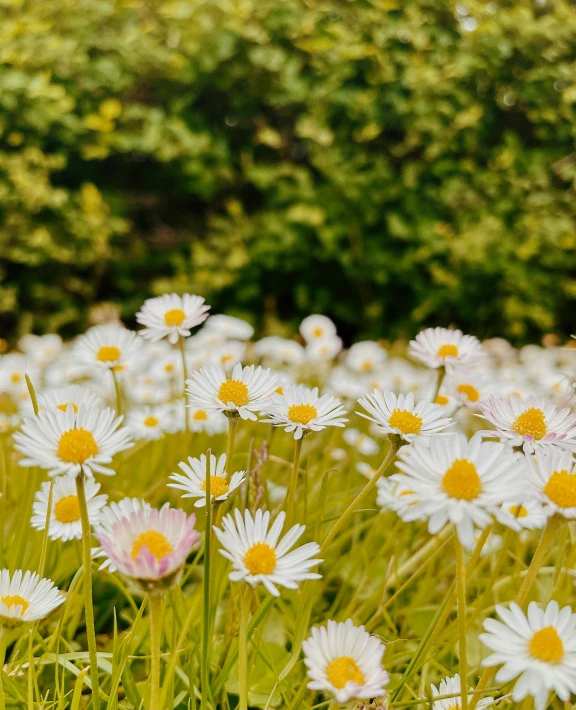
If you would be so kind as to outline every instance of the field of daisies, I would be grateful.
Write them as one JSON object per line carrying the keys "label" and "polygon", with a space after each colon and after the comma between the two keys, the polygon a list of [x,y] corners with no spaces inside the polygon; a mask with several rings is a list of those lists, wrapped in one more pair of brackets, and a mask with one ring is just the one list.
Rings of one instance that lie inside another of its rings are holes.
{"label": "field of daisies", "polygon": [[569,708],[576,697],[576,469],[575,348],[530,346],[517,350],[501,338],[482,342],[457,330],[430,327],[405,346],[364,341],[344,350],[333,323],[323,315],[309,315],[292,338],[268,337],[255,341],[250,324],[227,315],[212,315],[201,296],[170,294],[146,301],[135,318],[141,327],[134,332],[115,322],[94,327],[70,343],[54,335],[22,337],[14,351],[0,356],[0,709],[95,710],[390,708]]}

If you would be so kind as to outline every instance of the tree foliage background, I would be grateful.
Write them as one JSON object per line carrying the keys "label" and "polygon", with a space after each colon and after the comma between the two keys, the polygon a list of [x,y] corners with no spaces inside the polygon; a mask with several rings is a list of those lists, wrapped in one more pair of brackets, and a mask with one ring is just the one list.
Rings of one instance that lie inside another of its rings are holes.
{"label": "tree foliage background", "polygon": [[276,318],[292,322],[311,311],[333,316],[346,335],[408,336],[424,325],[456,324],[481,335],[506,335],[518,341],[533,339],[548,331],[571,332],[576,298],[576,145],[576,9],[568,0],[464,0],[458,3],[434,0],[0,0],[0,325],[12,337],[28,329],[74,333],[86,327],[90,305],[104,301],[119,302],[124,316],[131,316],[144,298],[170,290],[202,293],[214,307],[265,324]]}

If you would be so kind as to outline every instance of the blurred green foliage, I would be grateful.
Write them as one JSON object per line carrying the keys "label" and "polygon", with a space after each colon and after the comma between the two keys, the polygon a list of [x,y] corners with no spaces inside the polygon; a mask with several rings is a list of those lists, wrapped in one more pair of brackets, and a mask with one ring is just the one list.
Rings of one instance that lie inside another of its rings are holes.
{"label": "blurred green foliage", "polygon": [[119,302],[124,316],[131,316],[145,297],[171,290],[203,293],[214,307],[263,323],[275,317],[294,320],[312,311],[334,316],[345,335],[410,335],[423,325],[456,324],[482,335],[503,334],[517,340],[531,339],[547,331],[571,332],[576,294],[576,147],[576,12],[568,0],[464,0],[460,3],[427,0],[0,0],[0,321],[7,333],[56,330],[71,334],[87,326],[87,306],[102,301]]}

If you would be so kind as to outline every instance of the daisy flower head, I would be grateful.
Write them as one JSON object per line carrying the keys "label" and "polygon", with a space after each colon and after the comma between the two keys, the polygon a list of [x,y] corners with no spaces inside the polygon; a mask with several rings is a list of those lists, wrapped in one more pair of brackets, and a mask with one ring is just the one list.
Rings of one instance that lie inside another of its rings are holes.
{"label": "daisy flower head", "polygon": [[213,527],[222,547],[220,553],[233,563],[229,578],[234,582],[243,580],[252,586],[263,584],[271,595],[280,596],[277,585],[290,589],[298,589],[298,583],[308,579],[320,579],[321,575],[309,571],[324,560],[315,558],[321,549],[317,543],[310,542],[290,551],[305,531],[305,526],[296,524],[279,540],[286,516],[282,510],[270,527],[270,513],[257,509],[254,516],[246,509],[243,516],[240,510],[234,509],[234,516],[228,514],[222,521],[222,529]]}
{"label": "daisy flower head", "polygon": [[28,357],[19,353],[11,353],[11,354],[0,356],[0,392],[5,392],[10,394],[17,398],[22,394],[24,396],[29,396],[25,377],[28,375],[32,382],[37,381],[39,372],[37,368]]}
{"label": "daisy flower head", "polygon": [[209,363],[223,367],[225,370],[229,370],[242,361],[246,353],[246,343],[236,340],[230,340],[216,346],[210,350]]}
{"label": "daisy flower head", "polygon": [[205,303],[205,299],[196,295],[186,294],[182,296],[172,293],[155,298],[147,299],[136,316],[136,321],[145,327],[140,332],[143,337],[153,341],[157,341],[167,337],[169,342],[173,344],[177,343],[180,336],[185,338],[190,336],[192,328],[204,322],[208,316],[209,307]]}
{"label": "daisy flower head", "polygon": [[95,368],[113,370],[117,372],[123,370],[137,355],[142,343],[140,336],[118,324],[95,325],[76,340],[73,349],[73,353],[79,363]]}
{"label": "daisy flower head", "polygon": [[250,340],[254,333],[254,328],[247,322],[242,319],[223,314],[217,314],[209,317],[204,327],[205,331],[218,334],[222,339],[239,340]]}
{"label": "daisy flower head", "polygon": [[169,587],[178,583],[182,569],[193,546],[200,536],[195,527],[195,515],[187,515],[184,510],[171,508],[166,504],[160,509],[142,507],[138,510],[122,515],[119,520],[110,526],[99,526],[97,534],[101,547],[116,569],[129,578],[140,583],[149,591],[159,585]]}
{"label": "daisy flower head", "polygon": [[474,336],[464,335],[461,331],[437,327],[423,330],[410,342],[408,351],[409,355],[431,368],[450,367],[457,365],[469,365],[476,362],[485,355],[478,339]]}
{"label": "daisy flower head", "polygon": [[42,578],[35,572],[17,570],[11,575],[9,569],[2,569],[0,573],[0,626],[12,627],[27,622],[33,622],[45,617],[65,601],[65,598],[51,580]]}
{"label": "daisy flower head", "polygon": [[[75,479],[69,476],[58,476],[53,483],[47,482],[43,483],[40,490],[35,494],[31,523],[32,527],[38,530],[45,530],[51,484],[53,486],[52,501],[48,534],[50,539],[68,541],[72,539],[82,539],[82,529],[80,507],[78,500]],[[101,510],[106,504],[107,496],[103,494],[97,495],[101,485],[93,479],[87,479],[85,487],[85,491],[90,524],[94,526],[98,524]]]}
{"label": "daisy flower head", "polygon": [[319,340],[314,340],[308,343],[305,351],[308,361],[315,363],[327,362],[330,361],[338,355],[342,349],[342,340],[337,336],[332,336]]}
{"label": "daisy flower head", "polygon": [[[204,432],[210,436],[225,432],[228,427],[227,417],[219,411],[200,407],[195,407],[188,405],[187,412],[189,427],[189,431],[196,433]],[[184,430],[184,418],[182,415],[178,431]],[[176,416],[180,416],[181,410],[179,407]]]}
{"label": "daisy flower head", "polygon": [[[432,683],[431,688],[433,699],[432,710],[460,710],[461,706],[461,681],[458,673],[453,677],[448,677],[440,682],[438,688]],[[480,710],[490,707],[494,704],[494,700],[491,696],[480,700],[476,706]],[[469,698],[470,703],[474,696],[470,693]],[[443,698],[438,700],[433,700],[439,697]]]}
{"label": "daisy flower head", "polygon": [[187,392],[190,405],[221,412],[230,417],[240,416],[242,419],[257,420],[255,412],[260,410],[274,392],[277,385],[277,376],[268,369],[253,366],[243,367],[238,363],[234,368],[229,378],[221,367],[207,366],[192,374],[191,378],[187,380]]}
{"label": "daisy flower head", "polygon": [[131,410],[126,417],[126,422],[136,440],[143,440],[148,441],[160,439],[169,431],[173,431],[174,425],[174,408],[170,405],[156,405],[139,407]]}
{"label": "daisy flower head", "polygon": [[535,457],[526,457],[531,471],[530,479],[534,487],[538,498],[544,507],[544,511],[548,517],[558,513],[568,519],[576,519],[576,463],[573,458],[573,451],[553,451],[539,454]]}
{"label": "daisy flower head", "polygon": [[386,360],[387,356],[387,352],[378,342],[372,341],[362,341],[352,345],[348,351],[345,362],[348,367],[356,372],[367,374],[375,372],[380,369]]}
{"label": "daisy flower head", "polygon": [[57,409],[65,412],[70,404],[75,412],[78,412],[81,405],[88,407],[96,407],[102,410],[106,406],[104,400],[99,396],[87,388],[79,385],[70,385],[62,387],[46,390],[38,395],[38,402],[39,410],[53,411]]}
{"label": "daisy flower head", "polygon": [[[151,505],[145,501],[137,498],[131,498],[127,497],[117,502],[113,501],[101,509],[98,522],[95,526],[96,538],[101,534],[111,537],[114,526],[119,522],[125,518],[129,518],[132,513],[138,513],[151,510]],[[111,572],[116,571],[116,567],[112,560],[108,558],[102,548],[98,547],[93,549],[92,554],[93,558],[105,558],[99,569],[107,569]]]}
{"label": "daisy flower head", "polygon": [[[397,482],[388,477],[381,477],[377,483],[377,504],[382,511],[390,510],[396,513],[401,517],[408,511],[410,507],[415,505],[419,500],[414,492],[405,485]],[[373,469],[368,477],[372,477],[375,471]],[[420,519],[426,519],[423,514]]]}
{"label": "daisy flower head", "polygon": [[96,407],[86,407],[81,405],[76,413],[70,404],[64,412],[59,409],[39,413],[37,417],[26,417],[20,431],[14,435],[15,447],[24,457],[20,462],[20,466],[38,466],[47,470],[50,477],[65,474],[76,476],[83,472],[86,476],[91,477],[96,473],[112,476],[115,472],[108,466],[112,461],[114,455],[132,446],[130,429],[121,426],[122,417],[116,417],[116,413],[109,408],[102,410]]}
{"label": "daisy flower head", "polygon": [[260,357],[266,357],[279,363],[285,363],[291,365],[299,365],[305,360],[305,351],[301,344],[295,341],[275,336],[269,336],[262,339],[255,343],[254,349],[256,354]]}
{"label": "daisy flower head", "polygon": [[320,314],[315,314],[305,317],[300,325],[299,329],[302,336],[307,343],[324,340],[336,336],[336,326],[328,317]]}
{"label": "daisy flower head", "polygon": [[363,626],[355,626],[350,618],[345,622],[328,621],[326,626],[314,627],[309,638],[303,642],[304,660],[310,680],[307,687],[312,690],[317,690],[331,693],[338,703],[346,703],[352,699],[362,699],[382,697],[385,693],[384,687],[389,683],[389,674],[382,668],[382,661],[385,649],[384,645],[378,637],[368,633]]}
{"label": "daisy flower head", "polygon": [[486,398],[486,388],[487,380],[486,375],[479,371],[466,368],[457,368],[452,371],[445,380],[442,391],[451,396],[458,402],[468,408],[473,409],[478,409],[482,400]]}
{"label": "daisy flower head", "polygon": [[535,497],[524,499],[523,502],[503,504],[495,516],[500,523],[517,531],[541,529],[545,526],[548,517],[545,509],[540,500]]}
{"label": "daisy flower head", "polygon": [[396,395],[390,391],[383,392],[375,388],[372,393],[367,393],[359,398],[358,403],[369,413],[356,412],[361,416],[376,424],[382,434],[400,436],[403,441],[410,442],[420,439],[427,439],[432,435],[440,432],[454,422],[451,418],[446,417],[442,407],[422,400],[415,403],[413,393]]}
{"label": "daisy flower head", "polygon": [[510,604],[509,609],[501,605],[496,605],[496,612],[502,621],[487,618],[484,622],[485,633],[480,635],[480,641],[494,652],[481,663],[484,667],[502,666],[496,674],[496,683],[506,683],[518,677],[511,695],[516,704],[528,696],[533,696],[536,710],[545,710],[550,690],[554,690],[560,699],[567,702],[576,689],[576,616],[568,606],[561,609],[556,601],[550,601],[544,610],[535,602],[530,603],[527,614],[515,603]]}
{"label": "daisy flower head", "polygon": [[348,420],[342,416],[346,413],[339,400],[329,394],[319,396],[317,388],[310,389],[302,385],[289,385],[283,388],[282,394],[277,394],[272,397],[266,407],[265,411],[269,418],[264,420],[270,422],[275,426],[282,426],[288,434],[294,432],[294,439],[298,440],[311,431],[320,431],[329,426],[343,427]]}
{"label": "daisy flower head", "polygon": [[363,456],[373,456],[377,454],[380,448],[376,441],[367,435],[354,428],[347,428],[342,435],[345,442]]}
{"label": "daisy flower head", "polygon": [[494,425],[495,430],[485,430],[481,432],[485,437],[495,437],[512,447],[520,448],[528,455],[549,450],[576,449],[576,414],[571,414],[568,408],[558,410],[553,404],[548,404],[542,399],[531,396],[521,400],[517,395],[511,395],[509,400],[492,396],[480,404],[481,416]]}
{"label": "daisy flower head", "polygon": [[231,493],[239,487],[245,479],[246,471],[237,471],[228,479],[226,472],[226,454],[222,454],[218,459],[212,454],[207,462],[207,455],[203,454],[198,458],[189,457],[187,463],[181,461],[178,465],[184,474],[173,473],[169,479],[175,483],[171,483],[167,486],[185,491],[181,498],[196,498],[195,507],[205,506],[206,500],[206,486],[207,464],[209,468],[210,484],[210,497],[212,502],[221,502],[227,499]]}
{"label": "daisy flower head", "polygon": [[391,479],[413,492],[405,495],[409,508],[401,515],[405,522],[427,517],[429,533],[436,534],[449,522],[454,524],[461,543],[467,548],[473,547],[475,529],[484,529],[503,503],[520,501],[526,487],[524,463],[508,451],[503,444],[492,442],[483,442],[480,436],[476,434],[469,442],[463,434],[431,437],[427,443],[418,441],[405,449],[400,449],[397,467],[402,473],[392,474]]}
{"label": "daisy flower head", "polygon": [[28,355],[35,364],[42,368],[55,360],[59,355],[63,348],[63,343],[61,337],[56,334],[46,334],[41,336],[32,334],[27,334],[20,339],[18,343],[18,348]]}

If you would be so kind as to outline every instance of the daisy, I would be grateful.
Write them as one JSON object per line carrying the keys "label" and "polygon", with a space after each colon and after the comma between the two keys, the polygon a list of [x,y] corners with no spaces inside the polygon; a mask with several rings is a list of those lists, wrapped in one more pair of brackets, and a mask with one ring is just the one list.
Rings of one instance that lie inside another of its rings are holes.
{"label": "daisy", "polygon": [[460,404],[472,409],[477,409],[480,405],[481,400],[485,399],[487,378],[483,373],[469,369],[459,368],[449,374],[444,382],[444,386],[442,392],[451,394]]}
{"label": "daisy", "polygon": [[229,379],[221,367],[207,366],[192,374],[192,378],[187,380],[187,393],[192,406],[224,412],[228,416],[239,416],[243,419],[257,420],[254,411],[259,411],[274,391],[277,385],[277,376],[268,369],[252,366],[242,368],[242,364],[236,364]]}
{"label": "daisy", "polygon": [[241,319],[227,315],[221,314],[210,316],[206,322],[203,330],[220,335],[223,339],[238,340],[250,340],[254,333],[254,328],[248,323]]}
{"label": "daisy", "polygon": [[[114,526],[125,518],[129,518],[132,513],[138,513],[151,510],[151,505],[145,501],[135,498],[128,498],[128,497],[116,502],[112,502],[101,509],[98,522],[95,528],[96,538],[100,535],[105,535],[111,537]],[[105,558],[99,569],[107,569],[111,572],[116,571],[116,567],[112,560],[108,558],[102,548],[100,547],[92,549],[92,558]]]}
{"label": "daisy", "polygon": [[361,416],[376,424],[382,433],[400,436],[404,441],[411,442],[418,438],[427,438],[441,431],[454,422],[449,417],[445,417],[442,407],[422,400],[415,404],[413,394],[395,396],[392,392],[382,392],[376,389],[371,393],[364,395],[358,399],[358,403],[369,413],[356,412]]}
{"label": "daisy", "polygon": [[77,339],[73,348],[73,353],[79,363],[102,369],[110,369],[117,371],[124,368],[137,353],[142,344],[142,340],[139,335],[117,324],[108,324],[93,327]]}
{"label": "daisy", "polygon": [[517,531],[539,529],[543,528],[547,520],[547,516],[541,502],[536,499],[528,499],[520,503],[505,503],[496,514],[497,520],[504,525]]}
{"label": "daisy", "polygon": [[77,385],[69,385],[64,387],[47,390],[38,395],[38,402],[39,410],[51,411],[58,409],[64,412],[70,404],[75,412],[78,412],[81,405],[88,407],[96,407],[100,409],[105,408],[105,404],[103,399],[85,387]]}
{"label": "daisy", "polygon": [[364,699],[382,697],[385,693],[384,687],[389,681],[389,675],[382,667],[382,663],[385,647],[378,637],[368,633],[363,626],[358,627],[349,619],[345,622],[328,621],[326,627],[314,627],[309,638],[303,642],[302,646],[305,656],[304,662],[311,680],[307,687],[312,690],[318,690],[331,693],[338,703],[346,703],[352,699]]}
{"label": "daisy", "polygon": [[496,513],[502,504],[520,500],[526,488],[524,463],[510,453],[503,444],[492,442],[483,442],[480,436],[476,434],[469,442],[463,434],[430,437],[429,443],[418,441],[405,449],[400,449],[397,468],[404,473],[393,474],[390,478],[414,493],[406,495],[406,502],[411,505],[401,516],[406,521],[427,517],[430,534],[437,534],[449,521],[454,524],[461,543],[469,549],[474,544],[474,528],[483,529],[490,523],[492,514]]}
{"label": "daisy", "polygon": [[299,329],[302,336],[307,343],[322,340],[336,336],[336,328],[333,322],[326,316],[318,314],[314,314],[304,318],[300,325]]}
{"label": "daisy", "polygon": [[0,356],[0,392],[5,392],[17,396],[21,394],[29,396],[25,377],[27,374],[33,383],[37,381],[39,373],[37,368],[28,357],[17,353]]}
{"label": "daisy", "polygon": [[530,396],[522,400],[513,394],[508,401],[501,398],[491,397],[480,405],[482,416],[495,426],[496,430],[485,430],[481,432],[485,437],[496,437],[513,447],[521,447],[527,455],[553,449],[576,449],[576,414],[571,414],[568,408],[557,410],[553,404],[547,404],[544,400]]}
{"label": "daisy", "polygon": [[[174,473],[170,476],[170,480],[175,481],[167,486],[185,491],[181,498],[196,498],[195,507],[205,506],[206,500],[206,478],[207,458],[203,453],[199,458],[188,457],[188,463],[180,462],[178,465],[185,475]],[[226,473],[226,454],[222,454],[217,460],[215,455],[211,455],[209,460],[210,480],[210,496],[212,502],[221,502],[227,499],[231,493],[239,487],[245,479],[246,471],[236,471],[228,481]]]}
{"label": "daisy", "polygon": [[39,367],[43,368],[56,359],[63,349],[63,343],[61,337],[55,334],[47,334],[40,336],[32,334],[27,334],[20,339],[17,346],[32,359]]}
{"label": "daisy", "polygon": [[286,363],[292,365],[299,365],[305,360],[305,350],[298,342],[275,336],[270,336],[262,339],[255,343],[254,349],[256,354],[260,357],[268,357],[280,363]]}
{"label": "daisy", "polygon": [[377,454],[380,448],[376,441],[369,436],[361,433],[361,432],[354,428],[349,428],[344,431],[343,436],[345,442],[363,456],[373,456]]}
{"label": "daisy", "polygon": [[363,373],[371,373],[376,371],[381,368],[387,357],[387,352],[379,343],[372,341],[364,341],[353,344],[346,355],[346,365],[356,372]]}
{"label": "daisy", "polygon": [[471,364],[477,361],[485,355],[480,343],[476,337],[464,334],[459,330],[454,330],[437,327],[423,330],[410,342],[408,354],[429,367],[436,368],[456,365]]}
{"label": "daisy", "polygon": [[222,529],[214,527],[214,531],[224,549],[219,550],[221,554],[232,562],[233,571],[228,575],[231,581],[245,581],[252,586],[262,583],[273,596],[281,596],[276,585],[291,589],[297,589],[299,582],[309,579],[320,579],[321,575],[308,571],[324,560],[313,558],[321,550],[317,543],[309,542],[289,552],[305,531],[305,525],[294,525],[279,542],[286,515],[282,510],[269,530],[270,513],[257,509],[253,518],[249,510],[244,510],[244,518],[240,510],[234,509],[234,518],[230,515],[225,516],[222,522]]}
{"label": "daisy", "polygon": [[[201,407],[188,406],[187,410],[188,414],[189,431],[196,433],[204,432],[210,435],[220,434],[226,431],[228,426],[227,418],[221,412]],[[177,429],[180,431],[184,428],[184,418],[182,415],[181,420],[182,428]],[[182,411],[179,407],[177,414]]]}
{"label": "daisy", "polygon": [[[388,478],[380,478],[377,483],[377,504],[382,511],[390,510],[396,513],[401,517],[408,511],[410,507],[415,505],[419,500],[415,492],[406,486]],[[375,471],[371,468],[371,474],[366,474],[370,479]],[[421,520],[426,519],[424,515],[417,519]]]}
{"label": "daisy", "polygon": [[135,439],[148,441],[162,438],[166,432],[173,431],[174,423],[174,408],[170,405],[158,405],[154,406],[145,406],[131,410],[127,416],[126,423],[130,429]]}
{"label": "daisy", "polygon": [[512,693],[513,700],[517,703],[529,695],[534,698],[536,710],[544,710],[547,704],[549,691],[553,689],[561,700],[568,702],[570,695],[576,691],[576,616],[568,606],[561,609],[556,601],[550,601],[543,611],[536,602],[530,602],[527,615],[513,602],[508,609],[501,605],[496,605],[496,611],[501,620],[487,619],[483,622],[486,633],[480,635],[481,642],[494,652],[481,663],[487,667],[502,665],[496,676],[496,683],[506,683],[519,676]]}
{"label": "daisy", "polygon": [[209,360],[210,364],[218,365],[227,370],[231,369],[243,359],[246,353],[246,343],[236,340],[231,340],[223,343],[210,350]]}
{"label": "daisy", "polygon": [[326,362],[332,360],[342,349],[342,340],[337,336],[332,336],[321,340],[314,340],[308,343],[305,351],[307,359],[311,362]]}
{"label": "daisy", "polygon": [[194,527],[196,519],[194,515],[188,516],[184,510],[170,508],[166,503],[160,510],[153,508],[144,508],[124,515],[108,529],[103,526],[97,530],[97,535],[104,552],[118,570],[128,578],[154,585],[163,580],[168,586],[177,582],[181,571],[192,548],[200,536]]}
{"label": "daisy", "polygon": [[114,471],[105,465],[111,463],[114,455],[132,446],[129,428],[121,427],[122,417],[116,418],[116,413],[108,408],[100,411],[97,407],[80,407],[76,414],[70,404],[64,412],[58,409],[51,411],[42,412],[36,417],[25,418],[21,431],[14,435],[15,449],[25,456],[20,462],[20,466],[38,466],[47,470],[50,477],[65,474],[76,476],[82,472],[90,478],[95,473],[106,475],[114,475]]}
{"label": "daisy", "polygon": [[318,388],[309,389],[303,385],[289,385],[283,389],[283,394],[272,397],[266,408],[266,413],[269,418],[262,421],[270,422],[275,426],[281,426],[289,433],[294,432],[294,440],[301,439],[304,434],[313,431],[320,431],[329,426],[343,427],[348,420],[341,415],[346,414],[339,400],[329,394],[318,396]]}
{"label": "daisy", "polygon": [[[61,539],[65,541],[82,538],[82,529],[80,509],[74,477],[58,476],[53,483],[44,482],[40,490],[36,493],[33,506],[32,527],[38,530],[45,530],[50,489],[53,485],[52,502],[48,534],[51,540]],[[85,486],[85,491],[90,524],[94,527],[99,521],[101,509],[106,505],[107,495],[97,495],[101,485],[92,479],[87,479]]]}
{"label": "daisy", "polygon": [[10,570],[4,569],[0,571],[0,626],[14,626],[20,623],[36,621],[45,617],[65,601],[65,598],[51,580],[42,578],[35,572],[16,570],[11,577]]}
{"label": "daisy", "polygon": [[190,336],[192,328],[204,322],[208,316],[209,306],[205,305],[205,299],[196,295],[185,294],[181,296],[174,293],[146,300],[136,316],[136,321],[145,327],[140,332],[144,338],[154,341],[167,337],[170,343],[175,344],[180,336],[185,338]]}
{"label": "daisy", "polygon": [[569,519],[576,519],[576,464],[573,459],[573,451],[567,451],[559,452],[551,451],[527,458],[531,473],[530,479],[547,516],[551,516],[557,513]]}
{"label": "daisy", "polygon": [[[461,683],[459,673],[452,677],[448,677],[441,681],[438,688],[432,683],[431,687],[433,699],[438,697],[447,696],[452,696],[437,700],[433,700],[432,710],[449,710],[453,708],[456,710],[460,710],[461,706]],[[476,706],[480,710],[492,706],[495,700],[491,697],[487,697],[479,701]],[[468,698],[470,703],[474,697],[471,693]]]}

